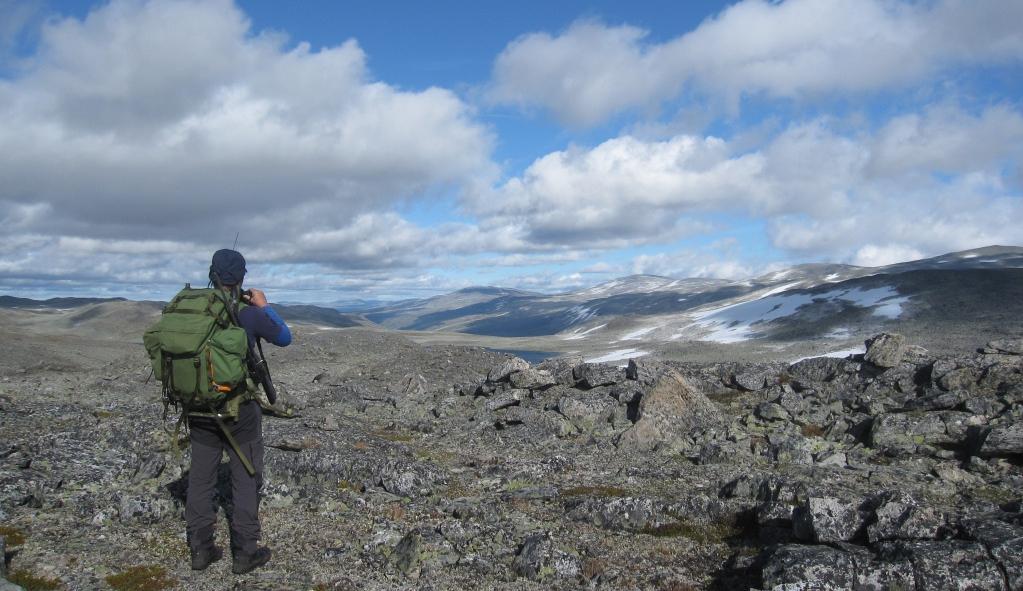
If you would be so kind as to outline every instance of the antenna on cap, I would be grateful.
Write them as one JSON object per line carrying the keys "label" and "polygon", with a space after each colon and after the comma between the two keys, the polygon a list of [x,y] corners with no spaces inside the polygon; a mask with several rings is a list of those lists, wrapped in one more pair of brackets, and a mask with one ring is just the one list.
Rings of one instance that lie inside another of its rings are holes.
{"label": "antenna on cap", "polygon": [[232,250],[236,250],[237,243],[240,232],[239,230],[237,233],[236,231],[236,236],[234,242],[232,246]]}

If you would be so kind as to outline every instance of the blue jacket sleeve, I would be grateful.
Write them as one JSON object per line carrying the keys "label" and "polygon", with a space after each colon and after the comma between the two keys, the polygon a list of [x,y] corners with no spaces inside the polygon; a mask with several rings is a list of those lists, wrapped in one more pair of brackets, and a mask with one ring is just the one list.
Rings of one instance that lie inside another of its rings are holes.
{"label": "blue jacket sleeve", "polygon": [[279,331],[275,339],[268,339],[272,344],[283,347],[287,346],[291,343],[292,337],[290,330],[286,323],[280,317],[274,308],[268,305],[263,309],[270,320],[279,327]]}
{"label": "blue jacket sleeve", "polygon": [[246,331],[250,340],[254,342],[258,339],[263,339],[275,345],[283,347],[291,344],[292,336],[290,330],[286,324],[271,306],[261,308],[254,306],[248,306],[239,313],[239,322]]}

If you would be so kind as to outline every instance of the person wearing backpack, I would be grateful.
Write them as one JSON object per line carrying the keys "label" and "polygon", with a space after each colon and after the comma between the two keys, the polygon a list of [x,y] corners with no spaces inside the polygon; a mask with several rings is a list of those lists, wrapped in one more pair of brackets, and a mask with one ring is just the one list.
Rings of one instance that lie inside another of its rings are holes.
{"label": "person wearing backpack", "polygon": [[209,276],[212,289],[198,290],[186,286],[164,310],[161,322],[148,331],[144,339],[158,377],[163,381],[165,398],[184,407],[190,434],[191,457],[185,515],[192,570],[203,570],[223,557],[223,550],[214,544],[216,514],[213,499],[223,451],[229,454],[233,507],[230,523],[233,574],[244,574],[264,565],[271,559],[271,549],[259,545],[261,534],[258,508],[263,469],[262,409],[256,400],[251,361],[260,339],[281,347],[291,344],[290,328],[268,304],[265,294],[259,289],[240,290],[246,270],[244,257],[237,251],[222,248],[213,255]]}

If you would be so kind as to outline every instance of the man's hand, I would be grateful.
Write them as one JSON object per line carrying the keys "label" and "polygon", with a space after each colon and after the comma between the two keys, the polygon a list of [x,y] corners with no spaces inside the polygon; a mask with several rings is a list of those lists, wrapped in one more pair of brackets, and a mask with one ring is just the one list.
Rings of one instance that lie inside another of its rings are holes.
{"label": "man's hand", "polygon": [[252,289],[247,290],[249,293],[248,303],[256,306],[262,308],[268,305],[268,302],[264,293],[262,290],[252,288]]}

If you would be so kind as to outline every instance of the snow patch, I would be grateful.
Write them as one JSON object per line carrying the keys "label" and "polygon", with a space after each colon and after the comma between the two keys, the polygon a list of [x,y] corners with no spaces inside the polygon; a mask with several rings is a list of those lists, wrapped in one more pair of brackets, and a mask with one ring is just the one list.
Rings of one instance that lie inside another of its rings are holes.
{"label": "snow patch", "polygon": [[647,352],[635,349],[620,349],[618,350],[611,351],[601,356],[592,358],[586,360],[587,363],[606,363],[616,361],[626,360],[643,356],[650,354]]}
{"label": "snow patch", "polygon": [[606,326],[606,323],[591,328],[581,332],[574,332],[569,335],[563,336],[563,340],[578,340],[584,338],[588,334],[595,331],[600,329]]}
{"label": "snow patch", "polygon": [[861,346],[855,348],[845,349],[831,352],[820,355],[813,355],[799,358],[790,362],[792,364],[796,363],[803,360],[819,357],[840,358],[845,358],[851,355],[855,355],[864,354],[866,351],[865,347]]}
{"label": "snow patch", "polygon": [[786,286],[782,286],[755,300],[741,302],[692,314],[693,325],[709,332],[701,339],[724,343],[733,343],[751,339],[754,335],[754,325],[793,315],[802,306],[816,302],[841,300],[860,307],[875,308],[874,314],[888,318],[897,318],[902,312],[902,305],[908,301],[909,297],[899,297],[898,292],[892,287],[841,289],[818,294],[807,293],[772,295]]}

